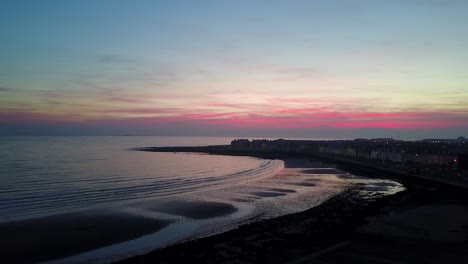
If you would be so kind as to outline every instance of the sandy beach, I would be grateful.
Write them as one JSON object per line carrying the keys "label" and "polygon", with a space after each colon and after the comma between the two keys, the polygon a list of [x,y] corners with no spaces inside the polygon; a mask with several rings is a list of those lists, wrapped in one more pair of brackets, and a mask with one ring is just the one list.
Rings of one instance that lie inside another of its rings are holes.
{"label": "sandy beach", "polygon": [[340,194],[318,206],[302,212],[250,224],[220,235],[181,244],[120,262],[121,264],[138,263],[181,263],[189,261],[196,261],[202,263],[468,263],[468,215],[467,196],[463,194],[463,190],[448,190],[440,186],[433,190],[409,187],[406,191],[372,201],[362,198],[359,186]]}
{"label": "sandy beach", "polygon": [[[77,259],[67,259],[74,256],[128,241],[159,233],[167,227],[186,229],[190,231],[176,230],[175,241],[163,234],[161,239],[169,239],[161,245],[174,243],[180,240],[185,241],[194,237],[203,237],[215,233],[221,233],[245,224],[307,209],[320,203],[352,185],[347,179],[340,179],[338,175],[346,174],[325,165],[305,159],[290,159],[284,161],[286,167],[277,174],[260,180],[233,185],[228,190],[220,189],[209,189],[204,192],[164,198],[135,201],[112,207],[87,210],[71,213],[0,223],[0,245],[4,249],[0,253],[0,258],[12,263],[31,263],[54,260],[80,262],[81,257]],[[119,251],[122,247],[110,249],[102,256],[98,253],[89,257],[83,257],[85,262],[98,258],[108,262],[113,254],[124,256],[132,253],[131,251],[124,253]],[[157,237],[151,242],[137,242],[133,244],[151,243],[145,247],[150,248]]]}
{"label": "sandy beach", "polygon": [[[309,204],[305,211],[280,216],[261,217],[230,231],[194,240],[186,239],[181,243],[125,260],[119,263],[177,263],[189,261],[208,263],[341,263],[352,259],[356,263],[391,263],[422,258],[425,263],[438,263],[431,253],[445,257],[455,264],[468,259],[466,249],[468,234],[468,199],[463,190],[453,189],[435,183],[429,187],[425,181],[423,189],[417,183],[407,186],[406,190],[393,195],[384,196],[380,191],[395,188],[391,181],[355,177],[330,165],[307,159],[284,159],[285,169],[273,178],[243,187],[233,187],[235,196],[230,198],[234,203],[247,204],[255,203],[259,206],[270,206],[281,215],[282,207],[274,208],[275,201],[291,195],[307,198],[299,193],[329,186],[336,186],[336,180],[342,177],[345,191],[328,194],[332,199],[324,199],[317,204]],[[0,244],[5,250],[1,252],[0,258],[12,263],[30,263],[61,258],[133,239],[162,230],[175,222],[174,218],[157,217],[167,215],[198,221],[217,219],[240,213],[232,203],[192,199],[176,199],[161,203],[144,202],[142,208],[153,217],[118,211],[92,211],[0,224],[1,239]],[[222,192],[214,190],[208,197],[216,198]],[[319,198],[313,196],[308,198],[317,202]],[[284,206],[299,206],[287,202]],[[425,253],[431,247],[438,248]]]}
{"label": "sandy beach", "polygon": [[[121,264],[140,263],[179,263],[193,261],[204,263],[427,263],[468,263],[468,195],[464,189],[426,180],[412,179],[398,179],[405,182],[405,190],[389,196],[375,195],[371,188],[381,188],[377,186],[368,186],[358,184],[346,191],[336,195],[320,205],[301,212],[249,224],[219,235],[183,243],[120,262]],[[299,168],[301,173],[344,173],[327,165],[322,168],[318,167],[304,170],[300,169],[306,167],[303,159],[285,159],[286,168],[295,169]],[[388,174],[380,175],[354,167],[352,172],[373,177],[388,177]],[[292,182],[291,185],[314,186],[314,182]]]}
{"label": "sandy beach", "polygon": [[0,259],[6,263],[34,263],[40,261],[55,259],[71,255],[139,237],[146,234],[155,232],[163,228],[172,222],[168,220],[159,220],[112,212],[87,212],[85,213],[75,213],[64,215],[0,224],[0,246],[2,249],[0,252]]}

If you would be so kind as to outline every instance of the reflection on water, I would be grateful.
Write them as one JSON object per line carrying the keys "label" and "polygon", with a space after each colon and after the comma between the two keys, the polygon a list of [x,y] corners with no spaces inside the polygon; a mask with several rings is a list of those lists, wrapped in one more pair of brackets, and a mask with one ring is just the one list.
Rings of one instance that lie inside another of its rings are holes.
{"label": "reflection on water", "polygon": [[362,193],[370,199],[404,190],[402,186],[392,181],[357,177],[323,164],[300,160],[285,161],[289,168],[285,168],[282,160],[263,160],[254,158],[181,153],[159,153],[132,151],[127,149],[137,146],[171,146],[229,144],[230,138],[171,138],[149,137],[4,137],[0,140],[3,146],[0,151],[0,222],[12,222],[19,219],[51,215],[55,218],[62,213],[76,211],[91,215],[98,209],[103,209],[135,219],[149,219],[172,223],[159,231],[128,241],[116,241],[111,245],[59,260],[55,263],[106,263],[159,248],[183,240],[223,232],[243,224],[306,210],[359,183],[364,187]]}
{"label": "reflection on water", "polygon": [[139,144],[148,146],[165,144],[170,145],[229,144],[229,138],[215,138],[210,141],[205,138],[177,138],[137,137],[13,137],[1,139],[0,180],[0,221],[5,221],[82,209],[109,204],[141,199],[164,197],[231,185],[268,176],[275,172],[282,164],[276,161],[269,161],[245,157],[212,156],[195,154],[152,153],[126,150]]}
{"label": "reflection on water", "polygon": [[371,178],[352,175],[347,173],[347,174],[339,176],[345,179],[349,179],[353,183],[361,185],[360,193],[363,197],[368,199],[373,200],[379,197],[384,196],[392,195],[405,190],[406,188],[401,184],[395,181],[387,179],[377,179]]}
{"label": "reflection on water", "polygon": [[172,224],[158,232],[121,244],[113,245],[60,260],[56,263],[105,262],[137,254],[141,254],[178,241],[202,237],[226,231],[235,228],[240,225],[291,213],[299,212],[320,204],[331,197],[352,186],[351,182],[334,174],[321,175],[300,172],[303,169],[283,169],[276,173],[248,183],[234,184],[224,188],[208,189],[199,192],[182,194],[175,196],[135,201],[119,207],[123,212],[137,216],[142,216],[157,219],[165,219],[174,220]]}

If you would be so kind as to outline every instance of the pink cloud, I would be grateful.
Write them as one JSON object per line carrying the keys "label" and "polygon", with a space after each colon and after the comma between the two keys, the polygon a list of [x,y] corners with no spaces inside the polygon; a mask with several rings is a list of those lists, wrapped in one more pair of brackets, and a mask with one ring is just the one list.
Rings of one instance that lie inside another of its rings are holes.
{"label": "pink cloud", "polygon": [[219,103],[218,103],[210,103],[205,105],[209,107],[224,108],[228,108],[245,109],[246,107],[246,105],[238,104]]}
{"label": "pink cloud", "polygon": [[337,123],[330,125],[330,127],[337,128],[373,128],[396,129],[406,129],[435,128],[454,127],[458,127],[459,125],[455,123],[451,122],[437,121],[418,121],[416,122],[406,121],[384,122],[374,121],[369,122],[345,122]]}
{"label": "pink cloud", "polygon": [[[185,123],[197,124],[201,126],[206,125],[230,128],[255,129],[301,129],[323,127],[329,127],[338,129],[361,128],[404,129],[457,128],[468,128],[468,114],[464,111],[442,111],[378,112],[346,112],[330,111],[325,108],[279,109],[271,112],[259,113],[254,112],[248,113],[231,111],[227,112],[213,112],[213,110],[201,110],[190,113],[188,109],[174,108],[137,108],[133,109],[118,109],[100,112],[110,114],[108,118],[91,119],[85,116],[75,115],[56,115],[31,112],[0,112],[0,123],[27,123],[31,124],[49,122],[58,123],[93,124],[125,124],[137,126],[145,126],[151,124],[157,124],[161,126],[176,123]],[[132,117],[128,115],[135,115],[140,117]]]}
{"label": "pink cloud", "polygon": [[384,113],[351,113],[327,112],[320,108],[315,109],[302,109],[294,111],[278,111],[281,113],[294,113],[294,116],[280,117],[282,116],[263,116],[259,115],[251,116],[247,115],[241,116],[233,116],[228,119],[198,120],[203,123],[232,126],[259,128],[311,128],[323,126],[338,128],[376,128],[395,129],[428,128],[461,127],[468,127],[468,115],[460,115],[456,113],[445,112],[441,113],[437,112],[406,112]]}
{"label": "pink cloud", "polygon": [[182,114],[186,112],[186,110],[178,108],[125,108],[121,109],[118,109],[102,110],[101,113],[113,114],[122,115],[121,119],[122,118],[125,118],[125,115],[151,115],[172,114]]}
{"label": "pink cloud", "polygon": [[141,98],[137,99],[132,98],[128,98],[114,97],[115,98],[110,98],[110,101],[116,102],[131,103],[145,103],[149,102],[149,100]]}
{"label": "pink cloud", "polygon": [[303,98],[271,98],[267,100],[273,103],[296,103],[300,104],[307,103],[314,103],[322,101],[322,100],[317,99]]}
{"label": "pink cloud", "polygon": [[291,116],[299,116],[310,115],[308,116],[316,115],[322,113],[324,113],[329,108],[324,108],[326,107],[322,108],[311,108],[295,109],[297,108],[289,109],[279,109],[275,111],[276,113],[281,115],[283,114]]}

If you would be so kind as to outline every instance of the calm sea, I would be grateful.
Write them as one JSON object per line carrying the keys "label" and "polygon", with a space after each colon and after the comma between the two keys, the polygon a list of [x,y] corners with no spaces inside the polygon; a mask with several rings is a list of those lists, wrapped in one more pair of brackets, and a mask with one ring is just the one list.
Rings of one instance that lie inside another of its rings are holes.
{"label": "calm sea", "polygon": [[196,146],[229,144],[233,138],[197,137],[91,136],[2,136],[0,140],[0,224],[42,217],[58,218],[62,215],[74,212],[93,214],[93,212],[111,210],[123,215],[131,215],[148,218],[172,220],[172,224],[158,232],[138,238],[60,259],[52,263],[106,263],[146,252],[184,240],[222,232],[253,221],[302,211],[317,205],[356,183],[366,184],[371,191],[382,190],[389,194],[401,190],[401,186],[396,182],[357,178],[345,172],[336,170],[330,165],[308,162],[307,173],[300,168],[284,168],[284,162],[279,160],[266,160],[249,157],[222,156],[190,153],[157,153],[130,150],[135,147],[162,146]]}
{"label": "calm sea", "polygon": [[254,158],[141,152],[128,150],[131,148],[141,146],[192,146],[229,144],[232,138],[201,137],[99,136],[13,136],[0,138],[0,221],[9,221],[21,218],[29,218],[117,202],[181,194],[212,188],[222,187],[231,184],[265,176],[271,173],[277,164],[273,162]]}

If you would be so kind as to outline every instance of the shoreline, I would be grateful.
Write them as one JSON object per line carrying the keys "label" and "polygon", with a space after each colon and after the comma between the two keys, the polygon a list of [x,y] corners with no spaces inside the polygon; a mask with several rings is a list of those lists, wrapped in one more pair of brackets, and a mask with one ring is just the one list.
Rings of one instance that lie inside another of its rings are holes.
{"label": "shoreline", "polygon": [[[248,224],[227,232],[174,245],[115,263],[121,264],[142,263],[177,263],[194,260],[205,263],[308,263],[312,262],[339,263],[347,262],[366,263],[388,263],[405,261],[431,263],[439,263],[445,259],[452,263],[467,263],[468,253],[465,249],[468,245],[468,221],[468,194],[460,188],[437,182],[417,178],[406,181],[406,190],[389,196],[381,197],[375,200],[366,200],[359,193],[359,186],[339,194],[314,207],[304,211]],[[210,147],[196,147],[199,151],[194,151],[195,148],[177,148],[183,152],[202,152],[212,154],[231,155],[227,150]],[[230,153],[235,155],[282,159],[302,157],[298,155],[259,153],[248,155],[252,153]],[[439,220],[442,211],[444,219],[457,219],[456,224]],[[162,148],[164,152],[174,152],[175,148]],[[390,175],[385,175],[393,179],[397,178]],[[460,234],[455,237],[454,232]]]}
{"label": "shoreline", "polygon": [[3,236],[0,240],[0,246],[2,250],[0,253],[0,259],[9,263],[32,263],[52,261],[56,260],[84,252],[138,238],[147,234],[153,233],[163,229],[171,224],[172,220],[160,219],[153,219],[106,210],[102,211],[80,212],[54,216],[10,222],[0,224],[0,232]]}
{"label": "shoreline", "polygon": [[396,179],[407,184],[414,185],[423,184],[434,185],[438,187],[448,188],[463,189],[468,190],[468,183],[461,182],[448,179],[431,177],[409,173],[377,166],[359,161],[336,156],[313,153],[289,152],[273,152],[246,150],[232,150],[230,145],[213,145],[215,146],[187,147],[140,147],[134,148],[131,150],[154,152],[183,152],[204,153],[216,155],[237,156],[244,156],[261,158],[266,159],[278,159],[305,158],[328,162],[359,173],[372,176],[376,175],[387,178]]}
{"label": "shoreline", "polygon": [[[465,263],[468,259],[467,244],[468,228],[465,224],[468,217],[466,204],[468,200],[464,196],[462,206],[453,194],[419,189],[411,189],[367,203],[359,194],[359,189],[355,188],[337,195],[318,206],[302,212],[248,224],[222,234],[178,244],[143,255],[118,262],[120,264],[147,263],[181,263],[195,260],[201,263],[317,263],[389,263],[409,261],[411,263],[442,263]],[[443,217],[451,220],[439,222],[441,210],[445,213]],[[447,225],[451,221],[457,221],[452,225]],[[452,237],[453,232],[459,234]],[[437,194],[443,195],[435,198]]]}
{"label": "shoreline", "polygon": [[[233,192],[234,196],[228,196],[225,202],[213,195],[213,190],[209,191],[213,200],[199,199],[169,199],[165,202],[152,205],[149,200],[142,203],[138,202],[134,209],[130,203],[123,208],[115,207],[61,214],[8,222],[0,224],[0,233],[5,234],[0,243],[5,250],[0,253],[0,259],[7,260],[11,262],[28,263],[43,261],[51,261],[51,263],[78,263],[82,260],[102,259],[117,260],[134,255],[125,249],[125,245],[132,247],[138,244],[146,243],[141,252],[149,252],[155,248],[188,240],[198,237],[203,237],[227,231],[239,225],[271,217],[266,214],[247,218],[243,218],[242,214],[253,208],[253,204],[260,203],[262,210],[270,210],[263,207],[278,203],[274,210],[281,209],[282,200],[291,195],[298,195],[305,190],[314,193],[315,188],[326,188],[326,184],[320,182],[316,184],[302,182],[301,178],[288,178],[283,181],[264,182],[259,185],[247,185],[250,188],[240,187],[241,192]],[[195,227],[192,221],[196,221],[195,225],[204,225],[205,231],[216,231],[211,233],[204,233],[188,230],[189,234],[175,237],[176,241],[169,242],[167,239],[169,231],[180,233],[179,229],[186,227],[183,222],[187,222],[189,228]],[[220,219],[214,220],[209,219],[232,215],[239,218],[228,219],[228,223],[218,230],[213,227],[208,227],[206,223],[214,223],[227,220]],[[304,159],[286,162],[294,168],[314,167],[316,164]],[[307,208],[307,199],[294,202],[294,208]],[[317,192],[322,194],[317,201],[321,201],[332,194]],[[281,211],[272,211],[268,214],[282,214]],[[298,209],[291,209],[288,204],[289,212],[293,212]],[[162,237],[163,242],[159,243],[157,239]],[[116,258],[108,254],[113,251]],[[41,237],[47,237],[47,240],[41,241]],[[228,200],[232,200],[236,207],[231,204]],[[209,221],[204,224],[199,221]],[[308,199],[317,199],[312,196]]]}
{"label": "shoreline", "polygon": [[[139,263],[182,263],[190,259],[202,263],[206,263],[238,261],[242,263],[263,262],[267,263],[276,262],[284,262],[284,259],[277,259],[279,255],[273,253],[281,248],[280,253],[284,256],[285,246],[298,250],[295,241],[299,242],[314,233],[314,236],[322,235],[318,229],[313,230],[308,228],[316,224],[310,216],[322,213],[326,214],[331,207],[335,207],[339,203],[347,201],[352,201],[353,205],[360,206],[360,203],[353,199],[357,193],[353,190],[348,190],[329,199],[320,205],[302,212],[281,216],[274,218],[244,225],[236,229],[223,233],[204,238],[189,241],[151,252],[151,253],[121,261],[116,263],[122,264]],[[325,227],[326,223],[331,219],[322,220],[318,223],[321,227]],[[272,256],[271,260],[268,256]]]}
{"label": "shoreline", "polygon": [[[335,252],[359,243],[364,244],[383,235],[369,235],[369,232],[355,231],[366,226],[369,218],[374,218],[377,225],[383,223],[382,216],[400,211],[409,205],[413,207],[433,206],[434,201],[440,202],[438,198],[443,197],[442,202],[450,202],[451,206],[448,211],[443,211],[444,216],[451,217],[462,211],[463,218],[468,211],[468,199],[464,199],[461,204],[453,199],[460,191],[458,187],[453,194],[450,188],[442,184],[423,185],[429,188],[419,188],[421,183],[409,185],[407,190],[396,194],[375,199],[363,197],[363,186],[358,185],[327,199],[322,203],[304,211],[261,220],[243,225],[229,231],[196,239],[192,238],[145,254],[120,261],[115,263],[175,263],[192,260],[209,263],[220,262],[253,263],[262,262],[281,263],[288,262],[297,263],[308,262],[328,252]],[[57,224],[50,223],[43,218],[43,228],[27,230],[38,223],[32,220],[24,226],[15,222],[0,230],[7,230],[9,235],[16,238],[10,241],[5,239],[4,247],[6,251],[0,259],[23,263],[51,259],[44,256],[63,256],[125,241],[164,229],[171,222],[161,221],[150,221],[139,217],[127,219],[121,215],[114,215],[110,212],[100,212],[93,218],[98,220],[90,222],[89,215],[70,214]],[[306,159],[302,156],[267,153],[269,155],[258,155],[253,157],[269,159],[282,159],[291,168],[302,168]],[[75,238],[70,241],[65,230],[74,225]],[[26,239],[31,235],[36,238],[49,237],[43,244],[36,239],[31,241]],[[179,204],[182,214],[192,215],[199,212],[187,211]],[[220,204],[214,204],[216,208],[229,213],[233,209],[227,207],[219,208]],[[451,250],[460,246],[459,240],[454,244],[450,244]],[[383,234],[384,241],[394,241],[387,234]],[[95,242],[89,243],[84,238],[94,237]],[[211,215],[213,211],[209,210],[198,216],[203,218],[205,213]],[[460,223],[468,223],[468,217],[460,219]],[[458,231],[462,234],[468,234],[468,228]],[[173,204],[169,207],[156,210],[173,210]],[[463,258],[468,254],[461,253],[456,256]],[[44,246],[44,250],[37,248],[38,243]],[[29,251],[39,255],[22,254]],[[50,238],[47,232],[51,232],[56,235]],[[282,191],[287,193],[285,189],[276,189],[277,192]],[[436,244],[443,249],[446,244]],[[422,240],[421,246],[429,245]],[[357,243],[349,243],[350,240],[357,240]],[[110,236],[100,238],[103,233]],[[380,242],[379,238],[370,245]],[[68,251],[71,244],[74,251]],[[344,257],[341,262],[345,261],[349,257]],[[241,154],[236,156],[254,156]],[[28,241],[24,246],[21,241]],[[135,226],[135,222],[143,224]],[[307,162],[313,159],[308,157]],[[439,213],[442,209],[436,208]]]}

